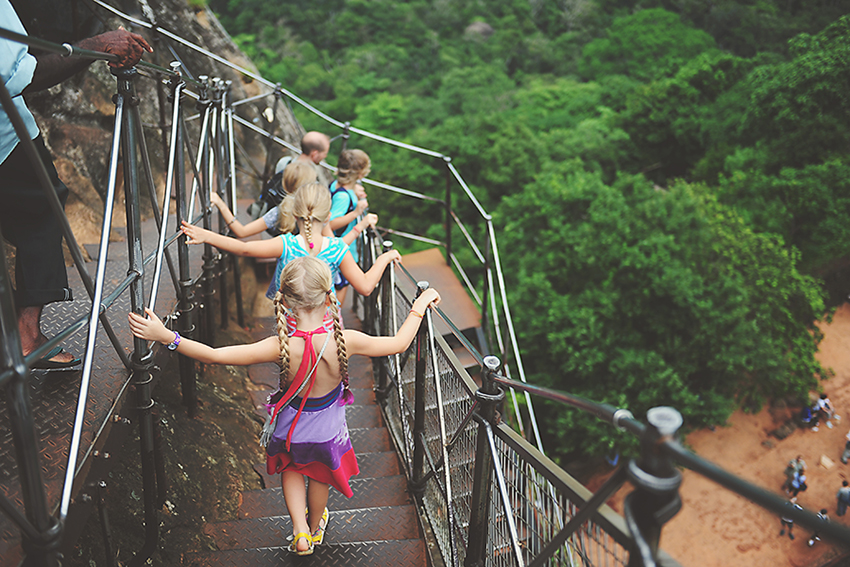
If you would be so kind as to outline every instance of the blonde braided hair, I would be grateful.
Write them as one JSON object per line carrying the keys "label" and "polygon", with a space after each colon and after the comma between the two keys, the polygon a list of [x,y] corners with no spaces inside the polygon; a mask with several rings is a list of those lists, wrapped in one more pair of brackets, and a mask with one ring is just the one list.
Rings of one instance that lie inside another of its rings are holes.
{"label": "blonde braided hair", "polygon": [[[295,313],[299,310],[312,311],[324,305],[328,295],[332,293],[332,276],[327,264],[311,256],[305,256],[291,260],[282,271],[280,288],[275,297],[276,317],[278,328],[278,334],[281,344],[281,387],[288,386],[291,381],[289,377],[289,338],[287,332],[284,301]],[[337,353],[340,369],[340,378],[347,387],[347,356],[335,297],[331,297],[330,301],[334,322],[334,335],[337,346]]]}
{"label": "blonde braided hair", "polygon": [[290,358],[289,347],[289,339],[287,330],[286,313],[286,308],[283,303],[284,296],[279,290],[275,295],[274,301],[277,330],[280,343],[280,366],[279,389],[282,394],[288,387],[292,380],[289,375]]}
{"label": "blonde braided hair", "polygon": [[348,361],[348,357],[340,320],[340,316],[338,304],[335,297],[331,297],[331,302],[330,309],[333,320],[334,328],[334,337],[337,347],[337,355],[341,380],[344,386],[343,401],[343,405],[348,404],[353,402],[353,395],[350,391],[349,386]]}
{"label": "blonde braided hair", "polygon": [[302,218],[303,224],[303,231],[305,239],[308,244],[309,252],[312,256],[312,250],[314,246],[312,238],[312,218]]}
{"label": "blonde braided hair", "polygon": [[[312,225],[314,221],[324,224],[329,219],[331,207],[331,199],[329,189],[317,182],[310,182],[298,188],[293,196],[285,198],[284,202],[291,199],[291,206],[281,207],[281,226],[287,226],[290,222],[294,224],[296,218],[302,222],[302,230],[308,245],[313,243]],[[287,219],[283,218],[285,213]]]}

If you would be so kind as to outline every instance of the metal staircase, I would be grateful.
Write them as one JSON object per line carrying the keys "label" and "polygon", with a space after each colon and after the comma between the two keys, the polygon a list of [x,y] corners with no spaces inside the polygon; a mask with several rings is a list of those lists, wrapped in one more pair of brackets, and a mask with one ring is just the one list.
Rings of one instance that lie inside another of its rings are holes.
{"label": "metal staircase", "polygon": [[[328,505],[330,519],[324,542],[311,557],[313,562],[328,566],[343,565],[352,566],[423,567],[427,565],[426,548],[414,503],[374,395],[371,359],[354,355],[350,360],[351,388],[355,398],[354,404],[347,407],[347,422],[361,473],[350,482],[355,495],[350,499],[331,489]],[[280,486],[280,475],[266,475],[264,462],[254,466],[264,479],[264,489],[242,493],[237,520],[208,524],[204,531],[217,545],[219,551],[185,554],[182,564],[187,567],[246,566],[256,567],[301,564],[308,558],[298,557],[286,550],[292,534],[292,528]],[[257,407],[278,381],[277,367],[271,363],[249,368],[249,377],[260,389],[251,392]],[[264,338],[274,331],[273,319],[261,319],[254,331],[256,338]],[[360,329],[360,323],[351,310],[342,312],[347,328]]]}

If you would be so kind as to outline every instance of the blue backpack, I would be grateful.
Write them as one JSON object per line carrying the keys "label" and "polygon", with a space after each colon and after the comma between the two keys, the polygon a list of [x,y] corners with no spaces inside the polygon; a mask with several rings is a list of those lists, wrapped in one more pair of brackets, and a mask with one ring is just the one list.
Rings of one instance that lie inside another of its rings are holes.
{"label": "blue backpack", "polygon": [[[356,206],[352,197],[347,189],[337,184],[336,180],[331,183],[329,188],[332,201],[335,195],[341,192],[345,193],[349,199],[349,204],[345,215],[355,210]],[[347,228],[347,224],[332,231],[336,237],[341,237]]]}

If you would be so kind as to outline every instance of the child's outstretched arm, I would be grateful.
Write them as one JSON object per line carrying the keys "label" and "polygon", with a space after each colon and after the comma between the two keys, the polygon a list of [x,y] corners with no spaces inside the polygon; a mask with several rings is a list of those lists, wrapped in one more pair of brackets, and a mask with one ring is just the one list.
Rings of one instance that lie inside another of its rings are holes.
{"label": "child's outstretched arm", "polygon": [[217,207],[225,222],[227,227],[239,238],[245,238],[262,232],[267,229],[265,221],[261,218],[254,220],[246,225],[244,225],[238,220],[218,194],[214,190],[211,195],[211,203]]}
{"label": "child's outstretched arm", "polygon": [[388,264],[394,260],[401,261],[401,256],[395,249],[382,254],[376,258],[375,263],[365,274],[360,268],[351,255],[349,251],[346,252],[344,258],[340,264],[339,269],[355,290],[362,295],[369,295],[378,284],[383,273]]}
{"label": "child's outstretched arm", "polygon": [[[179,353],[204,363],[240,365],[247,365],[268,362],[274,362],[280,359],[280,345],[278,337],[272,336],[255,343],[215,348],[190,339],[181,337],[176,349]],[[143,317],[134,312],[129,312],[129,325],[134,335],[142,339],[155,341],[166,345],[175,342],[176,333],[167,329],[161,321],[151,309],[145,309],[149,318]]]}
{"label": "child's outstretched arm", "polygon": [[[377,223],[378,218],[377,214],[369,213],[350,231],[341,238],[348,246],[365,230],[370,227],[375,227]],[[330,230],[328,224],[324,225]],[[333,235],[331,231],[331,236]]]}
{"label": "child's outstretched arm", "polygon": [[208,243],[217,248],[242,256],[262,258],[279,258],[283,251],[283,242],[278,238],[246,242],[219,234],[191,224],[183,220],[182,231],[189,237],[187,244],[197,244]]}
{"label": "child's outstretched arm", "polygon": [[355,330],[345,330],[344,335],[346,347],[348,354],[358,354],[375,357],[397,354],[407,349],[415,336],[426,310],[431,305],[438,305],[441,299],[439,293],[434,289],[427,289],[416,299],[408,316],[394,337],[374,337]]}

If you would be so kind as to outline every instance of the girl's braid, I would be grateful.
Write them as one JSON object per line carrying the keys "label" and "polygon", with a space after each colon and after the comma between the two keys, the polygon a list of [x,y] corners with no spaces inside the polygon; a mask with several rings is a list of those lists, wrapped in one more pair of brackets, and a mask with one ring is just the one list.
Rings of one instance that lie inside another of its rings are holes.
{"label": "girl's braid", "polygon": [[308,254],[314,246],[312,238],[312,216],[309,216],[304,219],[303,227],[304,225],[304,235],[309,247]]}
{"label": "girl's braid", "polygon": [[353,395],[349,390],[348,357],[340,321],[340,315],[336,297],[331,295],[331,302],[330,308],[333,320],[334,328],[334,336],[337,347],[337,352],[340,375],[344,387],[343,400],[343,406],[353,402]]}
{"label": "girl's braid", "polygon": [[283,302],[283,295],[279,290],[275,296],[274,300],[276,317],[276,322],[280,345],[280,369],[279,389],[281,393],[288,387],[290,382],[289,371],[290,360],[288,331]]}

